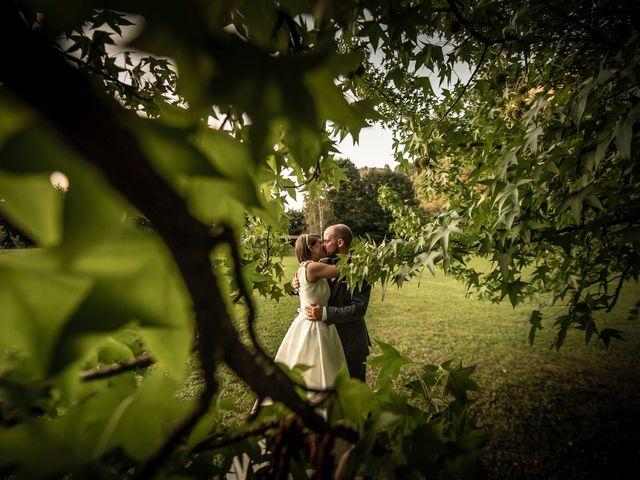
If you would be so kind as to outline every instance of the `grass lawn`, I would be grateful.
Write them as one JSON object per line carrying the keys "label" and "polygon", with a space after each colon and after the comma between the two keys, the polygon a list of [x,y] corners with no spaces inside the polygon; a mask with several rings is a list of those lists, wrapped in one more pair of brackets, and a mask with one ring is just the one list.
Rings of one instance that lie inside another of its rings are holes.
{"label": "grass lawn", "polygon": [[[550,318],[546,319],[533,347],[528,343],[529,315],[536,302],[513,309],[509,303],[496,304],[467,297],[464,285],[440,273],[436,278],[426,273],[420,283],[413,281],[400,288],[389,287],[383,302],[380,286],[373,289],[367,319],[371,337],[390,343],[415,361],[436,364],[452,357],[477,366],[475,377],[481,388],[478,400],[473,408],[476,420],[490,434],[490,441],[483,451],[483,459],[490,478],[629,478],[625,472],[640,471],[640,371],[637,364],[640,351],[640,327],[638,319],[627,319],[629,310],[640,297],[640,287],[636,284],[627,285],[616,308],[601,318],[608,327],[624,330],[624,342],[617,341],[607,349],[599,342],[585,346],[583,331],[572,331],[559,352],[549,348],[556,335]],[[267,351],[273,355],[296,313],[298,298],[285,297],[278,302],[258,298],[257,332]],[[295,267],[295,258],[286,258],[289,276]],[[250,402],[250,397],[239,390],[236,394]],[[227,385],[231,391],[238,387]]]}

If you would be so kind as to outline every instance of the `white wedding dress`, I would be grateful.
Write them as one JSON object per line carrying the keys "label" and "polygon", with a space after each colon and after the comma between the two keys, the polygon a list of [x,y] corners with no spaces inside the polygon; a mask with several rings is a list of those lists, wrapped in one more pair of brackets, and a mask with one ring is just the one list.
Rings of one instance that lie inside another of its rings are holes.
{"label": "white wedding dress", "polygon": [[334,325],[328,325],[322,321],[310,321],[306,319],[304,307],[315,302],[326,307],[330,296],[330,288],[327,279],[320,279],[314,283],[308,281],[306,275],[306,267],[310,262],[303,262],[298,269],[300,308],[297,316],[293,321],[286,334],[275,356],[275,361],[282,363],[291,368],[299,364],[303,364],[309,367],[302,375],[308,387],[320,389],[328,388],[333,386],[337,375],[341,369],[346,368],[346,361],[341,342],[336,329]]}

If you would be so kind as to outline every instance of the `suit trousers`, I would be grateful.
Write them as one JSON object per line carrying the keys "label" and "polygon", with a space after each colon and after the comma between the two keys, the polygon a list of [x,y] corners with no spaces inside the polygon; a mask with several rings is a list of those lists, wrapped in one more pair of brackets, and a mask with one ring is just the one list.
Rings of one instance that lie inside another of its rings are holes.
{"label": "suit trousers", "polygon": [[357,354],[347,355],[347,365],[350,377],[356,379],[366,382],[366,355]]}

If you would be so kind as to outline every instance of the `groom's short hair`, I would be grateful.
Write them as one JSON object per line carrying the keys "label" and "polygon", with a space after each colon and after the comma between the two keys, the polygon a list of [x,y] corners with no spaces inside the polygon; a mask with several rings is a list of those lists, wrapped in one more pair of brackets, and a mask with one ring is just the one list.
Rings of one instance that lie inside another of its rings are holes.
{"label": "groom's short hair", "polygon": [[334,234],[338,239],[342,239],[344,241],[346,248],[350,248],[352,242],[353,236],[351,229],[347,225],[343,224],[336,224],[329,227],[331,228]]}

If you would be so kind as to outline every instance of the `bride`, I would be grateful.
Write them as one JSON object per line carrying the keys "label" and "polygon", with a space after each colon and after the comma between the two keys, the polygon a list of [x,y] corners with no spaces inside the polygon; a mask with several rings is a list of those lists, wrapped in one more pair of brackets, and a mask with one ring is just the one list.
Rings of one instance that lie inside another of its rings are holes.
{"label": "bride", "polygon": [[[305,306],[315,303],[327,306],[331,291],[328,279],[339,277],[340,272],[337,267],[319,262],[320,259],[326,257],[326,252],[321,238],[317,235],[302,234],[297,238],[295,251],[299,266],[297,272],[299,287],[300,306],[298,314],[290,326],[275,356],[275,361],[284,364],[290,369],[300,364],[310,367],[302,373],[306,386],[315,389],[326,389],[333,386],[337,375],[343,368],[348,369],[341,342],[335,326],[321,321],[306,320]],[[245,479],[250,477],[250,471],[256,471],[261,465],[252,465],[248,456],[245,452],[241,457],[234,457],[232,469],[227,478]],[[256,401],[253,412],[262,405],[268,405],[272,403],[269,398]],[[260,445],[264,454],[266,444],[262,440]]]}
{"label": "bride", "polygon": [[299,312],[289,328],[275,356],[275,361],[282,363],[291,368],[298,364],[303,364],[309,367],[302,375],[307,386],[316,389],[324,389],[333,386],[336,377],[340,370],[346,367],[346,361],[341,342],[335,326],[329,325],[322,321],[311,321],[306,319],[304,307],[314,303],[327,306],[331,291],[328,279],[339,277],[340,272],[337,267],[319,262],[320,259],[326,257],[326,252],[321,238],[317,235],[303,234],[298,237],[295,246],[295,253],[299,264],[298,271],[300,307]]}

